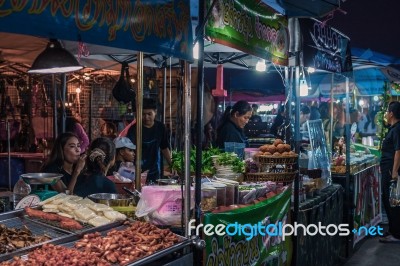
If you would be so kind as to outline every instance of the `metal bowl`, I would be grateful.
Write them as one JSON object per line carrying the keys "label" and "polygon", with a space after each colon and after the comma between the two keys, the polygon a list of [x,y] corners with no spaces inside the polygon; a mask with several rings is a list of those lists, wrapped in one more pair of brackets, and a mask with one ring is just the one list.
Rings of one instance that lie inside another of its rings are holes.
{"label": "metal bowl", "polygon": [[134,198],[133,196],[123,195],[123,194],[103,193],[98,193],[96,194],[92,194],[88,196],[88,198],[97,203],[99,203],[107,205],[111,207],[121,207],[128,206],[132,203],[135,203]]}
{"label": "metal bowl", "polygon": [[23,180],[25,183],[34,185],[45,184],[54,185],[59,180],[60,180],[63,175],[59,173],[26,173],[19,176],[23,179]]}
{"label": "metal bowl", "polygon": [[157,181],[159,185],[173,185],[178,183],[177,180],[173,179],[158,179]]}

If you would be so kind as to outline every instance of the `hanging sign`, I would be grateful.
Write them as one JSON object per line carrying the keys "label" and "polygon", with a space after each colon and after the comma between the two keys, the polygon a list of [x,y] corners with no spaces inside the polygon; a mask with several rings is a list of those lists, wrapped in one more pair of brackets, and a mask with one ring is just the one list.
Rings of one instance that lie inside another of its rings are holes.
{"label": "hanging sign", "polygon": [[37,0],[29,0],[25,1],[0,1],[0,31],[5,32],[16,33],[63,40],[78,41],[106,46],[166,55],[192,61],[193,41],[190,11],[190,0],[163,0],[109,1],[89,1],[69,0],[59,1]]}
{"label": "hanging sign", "polygon": [[[212,41],[237,49],[246,53],[251,54],[280,65],[288,65],[288,50],[289,44],[288,23],[287,18],[265,4],[260,0],[229,0],[223,1],[217,0],[211,11],[211,15],[207,22],[205,29],[206,35],[212,39]],[[207,8],[211,7],[213,0],[207,0]]]}
{"label": "hanging sign", "polygon": [[[222,226],[229,227],[234,230],[228,230],[234,235],[224,234],[205,235],[204,238],[206,245],[204,256],[204,265],[214,266],[215,265],[290,265],[292,256],[292,238],[287,236],[284,240],[278,233],[278,231],[272,230],[280,224],[290,223],[289,216],[292,189],[287,189],[281,193],[266,200],[261,201],[253,205],[220,213],[208,213],[204,215],[203,224],[207,227],[212,227],[216,228]],[[267,230],[273,234],[264,233],[260,226],[271,228]]]}
{"label": "hanging sign", "polygon": [[351,75],[352,67],[350,43],[350,39],[346,36],[335,29],[330,27],[319,21],[314,19],[299,19],[303,40],[303,52],[304,66],[336,73],[348,72],[346,75]]}

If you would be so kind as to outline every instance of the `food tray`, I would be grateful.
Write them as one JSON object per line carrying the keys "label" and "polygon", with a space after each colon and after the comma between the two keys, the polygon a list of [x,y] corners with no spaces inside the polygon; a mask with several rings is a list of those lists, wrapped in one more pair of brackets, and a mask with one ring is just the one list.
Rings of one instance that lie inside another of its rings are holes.
{"label": "food tray", "polygon": [[279,155],[281,156],[271,155],[257,155],[254,157],[259,164],[282,164],[280,165],[287,164],[293,164],[297,163],[298,157],[297,155],[293,156],[285,156]]}
{"label": "food tray", "polygon": [[47,243],[51,243],[55,245],[63,243],[69,242],[80,239],[84,233],[90,233],[96,231],[102,231],[122,225],[121,221],[110,223],[102,226],[96,227],[85,228],[75,232],[71,232],[54,226],[50,224],[41,222],[38,218],[34,220],[26,215],[25,214],[23,209],[17,210],[0,214],[0,223],[5,225],[11,228],[20,228],[24,225],[35,235],[48,235],[51,239],[48,241],[36,244],[26,247],[7,253],[0,254],[0,262],[12,259],[14,256],[18,256],[26,254],[30,251],[42,246],[43,244]]}
{"label": "food tray", "polygon": [[30,250],[36,247],[40,246],[44,243],[48,243],[56,239],[68,236],[71,233],[53,227],[44,225],[28,219],[22,216],[20,217],[15,217],[4,220],[1,221],[1,224],[9,228],[13,228],[20,229],[25,226],[31,231],[33,236],[45,235],[51,238],[47,241],[46,241],[29,246],[14,250],[15,251],[0,254],[0,261],[8,260],[19,253],[22,253]]}
{"label": "food tray", "polygon": [[[172,257],[170,256],[175,256],[177,252],[188,246],[193,245],[191,240],[178,235],[179,242],[174,245],[164,249],[158,251],[150,255],[141,258],[126,265],[132,265],[136,266],[141,265],[147,265],[152,262],[154,262],[162,258],[166,258],[167,256]],[[75,243],[79,241],[83,236],[81,233],[78,237],[73,238],[75,239],[69,238],[69,241],[65,241],[61,243],[51,243],[54,244],[58,244],[65,247],[70,248],[74,248]],[[106,236],[109,231],[114,230],[121,230],[126,229],[129,225],[117,225],[119,226],[110,227],[106,230],[100,232],[102,236]],[[23,259],[28,257],[28,253],[33,250],[31,249],[24,252],[24,253],[17,254],[23,258]],[[91,233],[96,231],[88,232],[86,233]],[[159,265],[158,263],[153,265]],[[113,265],[119,265],[118,263]],[[79,235],[74,235],[77,236]]]}
{"label": "food tray", "polygon": [[250,182],[263,182],[268,181],[277,182],[290,183],[295,179],[297,172],[296,170],[296,172],[284,173],[246,173],[245,176],[245,181]]}

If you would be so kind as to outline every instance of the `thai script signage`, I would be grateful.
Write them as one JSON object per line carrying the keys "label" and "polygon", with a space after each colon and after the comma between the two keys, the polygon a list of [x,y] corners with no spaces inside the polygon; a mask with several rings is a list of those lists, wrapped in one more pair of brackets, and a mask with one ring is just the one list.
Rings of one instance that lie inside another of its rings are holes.
{"label": "thai script signage", "polygon": [[300,22],[303,40],[303,50],[304,66],[336,73],[351,72],[352,70],[352,66],[350,44],[349,38],[333,28],[330,27],[315,19],[299,19]]}
{"label": "thai script signage", "polygon": [[[262,58],[280,65],[288,65],[288,50],[289,44],[288,23],[287,19],[276,11],[259,0],[255,1],[245,0],[217,0],[212,10],[211,16],[206,25],[206,35],[210,37],[213,41],[239,50]],[[213,0],[207,1],[207,8],[211,7]]]}
{"label": "thai script signage", "polygon": [[0,31],[23,34],[49,38],[54,38],[75,41],[81,41],[94,44],[172,56],[188,60],[193,60],[192,51],[192,45],[193,41],[189,0],[170,0],[102,1],[90,0],[86,1],[72,0],[59,1],[55,0],[33,0],[17,1],[0,1]]}

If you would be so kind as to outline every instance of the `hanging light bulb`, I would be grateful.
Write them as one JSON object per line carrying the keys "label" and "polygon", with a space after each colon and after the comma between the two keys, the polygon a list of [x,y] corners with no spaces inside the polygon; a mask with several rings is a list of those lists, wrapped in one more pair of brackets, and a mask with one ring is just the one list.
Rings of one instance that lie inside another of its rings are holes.
{"label": "hanging light bulb", "polygon": [[307,70],[308,73],[314,73],[315,72],[315,68],[311,67],[308,67]]}
{"label": "hanging light bulb", "polygon": [[81,88],[79,87],[76,88],[76,92],[77,94],[81,93]]}
{"label": "hanging light bulb", "polygon": [[260,72],[262,72],[266,71],[266,67],[265,60],[263,59],[259,59],[256,65],[256,70]]}
{"label": "hanging light bulb", "polygon": [[193,47],[193,58],[197,60],[199,59],[199,45],[197,41]]}
{"label": "hanging light bulb", "polygon": [[300,95],[301,97],[308,96],[308,94],[309,88],[305,79],[301,79],[300,82]]}

